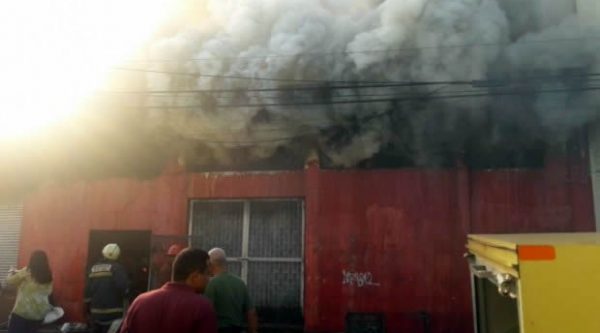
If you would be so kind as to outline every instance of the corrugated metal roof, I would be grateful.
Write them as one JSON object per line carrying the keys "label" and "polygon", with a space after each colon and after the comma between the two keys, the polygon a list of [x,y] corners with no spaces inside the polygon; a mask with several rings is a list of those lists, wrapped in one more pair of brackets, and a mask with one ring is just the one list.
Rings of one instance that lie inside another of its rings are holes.
{"label": "corrugated metal roof", "polygon": [[12,266],[16,266],[18,254],[22,215],[22,205],[18,204],[13,204],[9,205],[0,205],[0,281],[4,281],[6,277],[8,269]]}

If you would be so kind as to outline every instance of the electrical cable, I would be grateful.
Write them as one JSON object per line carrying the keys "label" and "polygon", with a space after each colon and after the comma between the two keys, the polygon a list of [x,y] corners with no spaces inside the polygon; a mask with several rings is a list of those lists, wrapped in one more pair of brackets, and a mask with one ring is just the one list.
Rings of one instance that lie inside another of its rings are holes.
{"label": "electrical cable", "polygon": [[477,43],[457,45],[437,45],[401,48],[380,49],[372,50],[341,51],[321,52],[310,52],[294,54],[273,54],[258,56],[236,56],[226,57],[224,56],[207,58],[171,59],[131,59],[126,61],[132,63],[153,63],[184,62],[201,62],[231,60],[254,59],[289,58],[315,56],[340,55],[381,53],[395,53],[411,52],[423,50],[440,49],[462,49],[484,47],[508,46],[517,44],[522,45],[531,45],[578,42],[593,40],[599,40],[600,36],[581,36],[579,37],[569,37],[534,40],[494,43]]}
{"label": "electrical cable", "polygon": [[[435,95],[426,97],[420,96],[409,97],[387,98],[356,99],[350,100],[327,100],[319,101],[295,102],[265,103],[249,104],[223,104],[213,106],[216,108],[254,108],[277,107],[314,106],[326,105],[347,104],[384,103],[406,101],[431,100],[459,99],[462,98],[478,98],[498,96],[521,96],[543,94],[573,92],[587,92],[600,90],[600,87],[581,87],[583,88],[522,91],[489,92],[481,93],[446,95]],[[185,109],[206,107],[206,105],[199,105],[185,105],[163,106],[156,105],[136,106],[133,108],[150,109]]]}

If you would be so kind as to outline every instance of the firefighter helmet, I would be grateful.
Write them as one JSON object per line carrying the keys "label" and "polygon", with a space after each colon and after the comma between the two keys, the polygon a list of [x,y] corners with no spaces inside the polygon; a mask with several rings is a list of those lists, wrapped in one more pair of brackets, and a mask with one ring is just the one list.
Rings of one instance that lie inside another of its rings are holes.
{"label": "firefighter helmet", "polygon": [[167,255],[170,256],[175,256],[179,254],[184,248],[182,245],[178,244],[172,244],[169,248],[167,252]]}
{"label": "firefighter helmet", "polygon": [[112,260],[116,260],[118,259],[120,254],[120,250],[119,246],[115,243],[110,243],[105,246],[102,251],[103,256],[107,259]]}

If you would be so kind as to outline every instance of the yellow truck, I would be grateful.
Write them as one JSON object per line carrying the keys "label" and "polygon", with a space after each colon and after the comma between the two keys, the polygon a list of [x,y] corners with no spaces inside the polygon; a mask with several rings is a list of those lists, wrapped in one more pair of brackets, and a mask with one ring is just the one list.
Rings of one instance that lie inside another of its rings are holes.
{"label": "yellow truck", "polygon": [[553,233],[551,234],[519,234],[469,235],[467,245],[467,257],[471,274],[475,333],[600,333],[600,233]]}

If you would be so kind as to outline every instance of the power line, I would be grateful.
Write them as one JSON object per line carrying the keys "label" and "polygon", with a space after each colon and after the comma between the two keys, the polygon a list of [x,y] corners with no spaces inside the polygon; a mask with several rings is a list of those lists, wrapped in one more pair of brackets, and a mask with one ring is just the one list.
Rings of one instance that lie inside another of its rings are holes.
{"label": "power line", "polygon": [[[388,111],[381,112],[365,116],[360,117],[356,120],[363,122],[368,122],[380,117],[385,116],[391,113],[388,109]],[[275,142],[286,141],[306,136],[312,134],[318,134],[315,132],[309,132],[302,135],[284,138],[270,139],[271,140],[275,140]],[[304,123],[303,126],[313,126],[321,130],[328,129],[341,126],[338,124],[333,124],[329,125],[324,128],[320,128],[317,124]],[[444,88],[444,86],[440,86],[433,90],[426,93],[421,96],[424,98],[438,92]],[[220,141],[208,140],[204,140],[201,142],[228,144],[235,144],[235,141]],[[256,141],[247,142],[249,141],[244,141],[245,146],[252,145]],[[279,130],[288,130],[286,128]],[[272,141],[267,141],[268,142],[274,142]]]}
{"label": "power line", "polygon": [[[330,97],[331,99],[335,99],[354,98],[355,99],[367,97],[391,97],[400,98],[411,97],[415,97],[415,94],[406,94],[400,95],[395,92],[389,92],[385,93],[375,93],[345,94],[336,94]],[[270,95],[267,96],[263,95],[246,95],[245,97],[249,99],[254,98],[258,98],[262,100],[279,100],[284,99],[280,96]],[[450,91],[454,94],[461,93],[473,93],[479,91],[476,89],[471,89],[467,90],[454,90]],[[231,100],[232,97],[219,95],[221,96],[211,96],[211,97],[222,100]],[[163,97],[166,98],[173,98],[173,96],[167,95],[159,95],[151,97],[154,99]],[[427,96],[421,96],[421,98],[425,98]],[[440,86],[441,88],[446,86]]]}
{"label": "power line", "polygon": [[[470,94],[427,96],[435,93],[444,88],[444,85],[433,90],[428,93],[417,97],[397,99],[348,101],[348,103],[367,102],[397,102],[428,98],[435,99],[456,98],[479,97],[493,96],[526,95],[542,93],[582,92],[600,90],[600,87],[590,87],[574,89],[559,89],[531,91],[509,92],[494,92],[482,94]],[[337,124],[331,124],[322,128],[315,124],[301,124],[304,126],[314,126],[318,129],[311,131],[307,131],[296,135],[264,139],[248,140],[219,140],[201,139],[195,140],[201,143],[210,144],[220,144],[232,146],[243,147],[253,146],[263,144],[282,142],[319,134],[320,131],[337,127],[343,127],[343,125]],[[377,118],[388,115],[394,111],[388,110],[386,111],[362,117],[358,117],[356,120],[361,122],[370,121]],[[323,103],[291,103],[285,105],[296,106],[318,104],[332,104],[337,101],[331,101]],[[260,105],[235,105],[227,106],[225,105],[217,107],[263,107],[267,105],[262,104]],[[149,108],[152,106],[142,106],[141,108]],[[159,108],[174,108],[172,107],[164,107],[156,106]],[[197,107],[195,106],[185,106],[184,108]],[[255,129],[255,133],[260,131]],[[351,115],[356,117],[356,114]],[[287,130],[283,128],[280,130]]]}
{"label": "power line", "polygon": [[310,52],[294,54],[273,54],[258,56],[235,56],[227,57],[223,56],[211,58],[168,59],[151,59],[143,60],[133,59],[126,61],[132,63],[156,63],[179,62],[198,62],[228,60],[249,59],[291,58],[297,57],[314,56],[360,54],[402,52],[408,52],[432,49],[453,49],[486,47],[507,46],[518,44],[520,45],[558,43],[566,43],[600,39],[600,36],[583,36],[581,37],[569,37],[549,39],[539,40],[532,40],[511,42],[489,43],[477,43],[454,45],[446,45],[411,47],[370,50],[344,51],[318,52]]}
{"label": "power line", "polygon": [[[350,95],[338,95],[333,97],[337,98],[341,98],[372,97],[376,97],[395,96],[396,98],[400,97],[396,94],[386,93],[384,94],[370,94]],[[421,94],[421,98],[426,98],[446,88],[446,85],[441,85],[425,93]],[[247,97],[260,97],[261,99],[265,99],[280,100],[281,98],[277,96],[268,96],[255,95]],[[461,91],[453,91],[453,93],[468,92],[472,92],[473,90],[466,91],[465,89]],[[212,97],[224,99],[228,97],[220,96],[214,96]],[[405,95],[405,96],[399,96],[403,98],[412,96]],[[172,97],[170,96],[160,96],[163,97]]]}
{"label": "power line", "polygon": [[[590,91],[600,90],[600,87],[591,87],[575,89],[558,89],[538,91],[506,92],[501,92],[481,94],[446,95],[434,96],[430,96],[443,88],[443,86],[435,89],[427,94],[412,98],[390,99],[385,99],[377,100],[377,102],[397,102],[429,98],[433,99],[456,98],[464,98],[494,96],[525,95],[543,93],[557,93],[577,91],[583,92]],[[252,140],[218,140],[200,139],[195,141],[207,144],[220,144],[241,147],[255,146],[261,144],[283,142],[319,134],[318,131],[342,126],[338,124],[332,124],[322,128],[318,128],[317,131],[308,131],[297,135],[273,138]],[[384,116],[388,115],[393,111],[389,110],[383,112],[362,117],[356,119],[363,122],[368,121]],[[325,104],[334,104],[339,101],[332,101],[325,103],[295,103],[285,104],[289,106],[316,105]],[[217,106],[220,107],[263,107],[268,105],[257,105]],[[373,102],[376,100],[347,101],[342,103]],[[191,108],[196,106],[175,107],[178,108]],[[143,106],[135,108],[151,108],[151,106]],[[156,107],[159,108],[175,108],[173,107]],[[302,124],[306,126],[311,124]],[[313,126],[318,127],[316,124]]]}
{"label": "power line", "polygon": [[[323,128],[319,128],[315,131],[306,131],[296,135],[281,137],[272,138],[266,139],[244,140],[245,141],[237,140],[218,140],[204,139],[204,138],[195,140],[195,141],[206,144],[218,144],[231,145],[239,147],[244,147],[268,143],[273,143],[289,141],[297,139],[304,138],[311,135],[317,135],[320,131],[337,127],[342,127],[338,124],[331,124]],[[390,110],[378,113],[372,114],[367,116],[359,117],[355,120],[363,122],[368,122],[373,120],[390,114]]]}
{"label": "power line", "polygon": [[[128,91],[118,91],[102,90],[97,92],[104,94],[143,95],[193,94],[204,93],[237,93],[260,92],[283,92],[306,91],[348,90],[359,89],[389,88],[400,87],[410,87],[434,85],[472,85],[479,81],[414,81],[416,82],[393,83],[387,83],[348,85],[314,86],[289,86],[266,88],[244,88],[210,89],[191,89],[169,90],[146,90],[136,91],[132,90]],[[476,85],[475,88],[484,88]]]}
{"label": "power line", "polygon": [[[263,88],[236,88],[202,89],[138,90],[124,90],[120,91],[102,90],[97,92],[107,94],[140,94],[145,95],[168,94],[220,93],[259,92],[269,92],[315,90],[356,89],[382,88],[405,87],[436,85],[470,85],[475,88],[487,88],[500,87],[512,84],[530,84],[535,83],[533,81],[556,79],[566,80],[571,79],[586,79],[586,82],[595,81],[600,73],[583,73],[579,74],[561,74],[530,76],[525,76],[514,78],[500,78],[469,80],[424,81],[322,81],[319,83],[345,82],[347,84],[335,85],[321,85],[287,86]],[[215,77],[253,79],[249,77],[240,77],[217,75],[210,75]],[[260,78],[255,78],[258,80],[280,80],[280,79]],[[306,82],[315,82],[308,79]],[[286,78],[281,80],[288,81]],[[201,76],[204,74],[197,74]]]}
{"label": "power line", "polygon": [[[96,92],[103,94],[156,95],[175,94],[220,93],[274,92],[315,91],[368,89],[379,88],[412,87],[446,85],[469,85],[475,88],[489,88],[506,86],[512,84],[530,84],[534,81],[557,79],[565,80],[572,79],[587,79],[587,81],[593,81],[600,76],[600,73],[586,73],[582,74],[532,76],[522,77],[514,79],[461,80],[431,81],[391,81],[387,82],[351,81],[321,81],[325,83],[338,82],[343,84],[331,85],[297,85],[262,88],[246,88],[192,89],[149,90],[101,90]],[[262,78],[258,80],[270,80],[267,78]],[[218,76],[226,78],[225,76]]]}
{"label": "power line", "polygon": [[[136,68],[122,67],[113,67],[112,70],[140,72],[156,74],[161,74],[181,76],[201,77],[214,78],[226,79],[249,80],[261,81],[282,82],[289,82],[312,83],[343,83],[354,82],[350,80],[322,80],[300,79],[288,79],[276,78],[256,77],[252,77],[232,75],[206,74],[199,73],[193,72],[178,72],[172,71],[152,70]],[[383,81],[368,81],[364,83],[380,83]]]}
{"label": "power line", "polygon": [[[215,108],[246,108],[283,107],[306,106],[333,105],[338,104],[354,104],[377,103],[383,103],[407,101],[426,100],[461,99],[462,98],[479,98],[497,96],[518,96],[542,94],[572,92],[584,92],[600,90],[600,87],[583,87],[585,88],[567,89],[556,89],[529,91],[517,91],[495,92],[477,93],[473,94],[437,95],[425,97],[423,96],[373,99],[357,99],[340,101],[338,100],[331,100],[300,102],[263,103],[257,104],[238,104],[216,105]],[[185,109],[206,107],[206,105],[160,106],[151,105],[149,106],[137,106],[133,108],[152,109]]]}
{"label": "power line", "polygon": [[[351,104],[380,102],[398,102],[429,99],[473,98],[492,96],[529,95],[548,93],[581,92],[600,90],[600,87],[587,87],[572,89],[555,89],[531,91],[515,91],[493,92],[474,94],[470,94],[470,91],[465,91],[465,93],[451,94],[435,96],[430,96],[447,86],[442,85],[424,95],[411,97],[401,96],[396,98],[380,99],[375,99],[338,101],[332,100],[315,102],[315,101],[302,102],[280,103],[243,104],[235,105],[217,105],[218,108],[240,108],[278,106],[303,106],[318,105],[341,104]],[[293,140],[299,138],[318,134],[318,130],[301,133],[298,135],[258,140],[231,141],[223,140],[213,140],[203,139],[197,141],[209,144],[221,144],[243,146],[245,147],[265,143],[273,143]],[[188,109],[192,108],[203,107],[202,105],[188,105],[184,106],[134,106],[130,108],[146,109],[150,108],[167,109]],[[381,113],[360,118],[359,121],[366,121],[380,117],[389,114],[391,110]],[[321,130],[342,126],[338,124],[334,124],[318,129]],[[303,124],[303,126],[311,126],[308,124]]]}
{"label": "power line", "polygon": [[[396,92],[385,92],[383,93],[370,93],[348,94],[336,94],[330,97],[333,99],[343,99],[352,98],[356,99],[370,97],[385,97],[404,98],[415,97],[415,94],[404,94],[400,95]],[[256,98],[262,100],[273,100],[278,101],[283,99],[284,97],[273,95],[244,95],[245,99],[251,99]],[[470,89],[466,90],[453,90],[450,92],[454,94],[463,93],[473,93],[479,91],[476,89]],[[210,96],[218,100],[231,101],[233,98],[229,96]],[[447,86],[439,86],[438,88],[434,89],[431,93],[427,93],[421,96],[421,98],[425,98],[430,95],[446,87]],[[168,95],[159,95],[151,97],[155,100],[158,98],[167,98],[171,99],[175,97]],[[286,98],[290,100],[294,100],[296,98]]]}
{"label": "power line", "polygon": [[291,136],[265,139],[247,140],[242,141],[240,140],[211,140],[203,139],[195,140],[202,143],[209,144],[220,144],[227,145],[246,146],[250,146],[260,144],[275,143],[289,141],[309,136],[319,134],[315,131],[308,131],[303,133]]}
{"label": "power line", "polygon": [[[430,85],[447,84],[469,84],[473,85],[500,84],[510,81],[502,78],[496,79],[462,80],[432,81],[375,81],[353,80],[323,80],[273,78],[263,77],[230,75],[212,74],[205,74],[194,72],[180,72],[142,69],[138,68],[118,67],[113,67],[114,70],[129,71],[148,73],[183,76],[202,77],[225,79],[257,81],[280,82],[317,83],[332,83],[354,85],[358,84],[363,85],[384,84],[406,86]],[[600,73],[584,73],[580,74],[556,75],[532,76],[519,78],[519,80],[536,80],[558,78],[579,78],[600,76]]]}
{"label": "power line", "polygon": [[288,83],[294,82],[301,83],[327,83],[362,84],[393,84],[395,83],[402,84],[407,82],[389,81],[375,81],[353,80],[328,80],[306,79],[300,79],[272,78],[256,76],[223,75],[219,74],[204,74],[196,72],[182,72],[158,70],[151,70],[139,68],[119,67],[113,67],[112,70],[139,72],[145,73],[160,74],[180,76],[201,77],[225,79],[256,81],[283,82]]}
{"label": "power line", "polygon": [[130,91],[116,91],[102,90],[97,92],[104,94],[145,95],[183,94],[212,93],[236,93],[259,92],[282,92],[305,91],[316,91],[339,90],[386,88],[423,86],[430,85],[468,85],[472,82],[452,81],[433,81],[431,82],[392,83],[365,84],[363,85],[343,85],[321,86],[288,86],[268,88],[246,88],[224,89],[193,89],[171,90]]}

